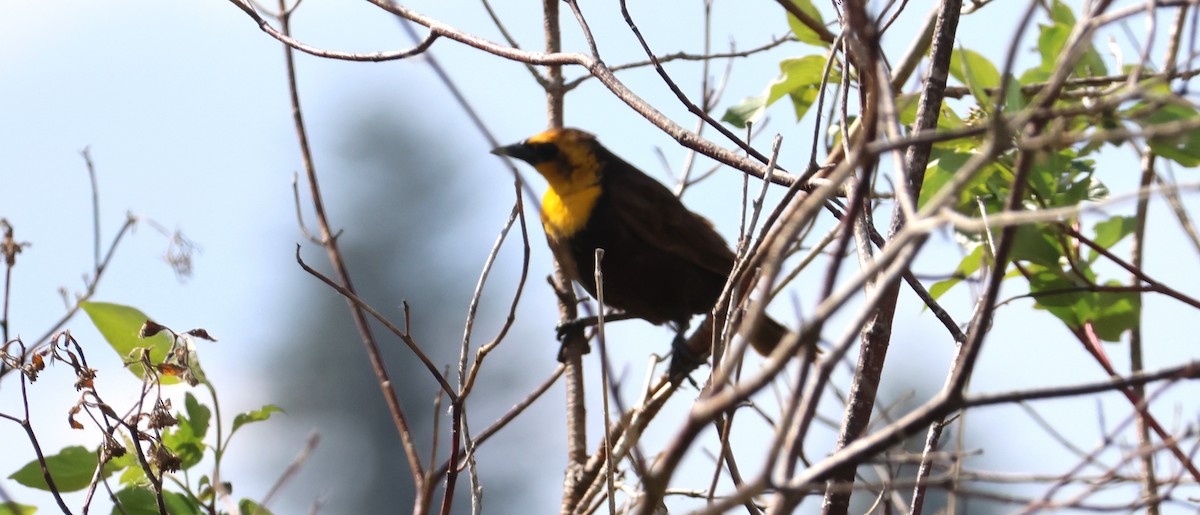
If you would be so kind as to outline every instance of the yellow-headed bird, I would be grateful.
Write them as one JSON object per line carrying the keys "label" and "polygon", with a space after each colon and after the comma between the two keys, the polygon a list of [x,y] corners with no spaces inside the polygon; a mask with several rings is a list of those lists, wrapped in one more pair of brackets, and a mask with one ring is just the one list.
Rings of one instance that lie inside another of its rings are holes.
{"label": "yellow-headed bird", "polygon": [[[734,254],[707,220],[687,209],[670,190],[603,147],[592,134],[574,128],[546,130],[521,142],[492,150],[495,154],[513,157],[528,162],[550,183],[542,202],[541,217],[550,247],[567,275],[595,297],[595,248],[605,249],[601,264],[605,304],[655,324],[672,323],[681,331],[693,315],[711,311],[733,267]],[[768,354],[787,331],[775,321],[766,319],[750,341],[761,354]]]}

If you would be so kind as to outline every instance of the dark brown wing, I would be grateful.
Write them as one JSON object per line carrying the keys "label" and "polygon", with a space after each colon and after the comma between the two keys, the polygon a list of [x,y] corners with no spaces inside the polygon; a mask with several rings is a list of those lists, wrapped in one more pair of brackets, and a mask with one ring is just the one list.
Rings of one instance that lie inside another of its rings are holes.
{"label": "dark brown wing", "polygon": [[688,210],[669,189],[609,152],[606,157],[610,163],[604,180],[606,189],[610,194],[613,214],[646,246],[675,256],[698,267],[723,277],[731,272],[734,255],[725,242],[706,219]]}

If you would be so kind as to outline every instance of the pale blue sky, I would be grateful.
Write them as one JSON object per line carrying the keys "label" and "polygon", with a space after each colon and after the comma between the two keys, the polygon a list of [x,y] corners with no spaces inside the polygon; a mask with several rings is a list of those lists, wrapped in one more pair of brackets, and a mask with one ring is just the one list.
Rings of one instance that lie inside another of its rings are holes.
{"label": "pale blue sky", "polygon": [[[105,246],[128,211],[183,232],[204,250],[195,259],[195,277],[180,283],[160,258],[166,241],[146,224],[124,242],[95,299],[134,305],[178,330],[202,324],[222,341],[200,349],[207,371],[222,390],[227,414],[269,403],[261,362],[288,349],[273,328],[299,316],[281,297],[315,290],[293,260],[294,244],[303,241],[295,222],[290,179],[300,164],[287,103],[281,47],[229,2],[131,0],[119,3],[7,0],[0,4],[0,215],[15,225],[17,240],[32,241],[13,272],[12,334],[33,339],[63,312],[58,287],[78,290],[92,259],[90,191],[80,149],[90,147],[98,170]],[[300,86],[318,166],[339,162],[339,131],[347,129],[349,110],[369,108],[427,127],[487,194],[480,202],[445,209],[468,209],[479,231],[451,236],[470,243],[463,252],[479,263],[513,202],[508,174],[420,60],[400,63],[349,63],[299,57]],[[1052,317],[1022,301],[1000,311],[972,387],[984,391],[1100,380],[1104,376]],[[516,141],[545,127],[543,96],[522,66],[443,39],[432,48],[502,142]],[[592,80],[567,97],[567,123],[588,129],[632,163],[666,181],[654,148],[661,148],[673,168],[683,162],[684,152]],[[410,45],[393,18],[366,3],[306,0],[292,24],[298,39],[323,48],[363,52],[404,48]],[[897,333],[885,385],[932,389],[940,385],[950,354],[949,339],[909,295],[897,316]],[[968,416],[973,426],[1006,428],[985,448],[989,466],[1008,471],[1062,472],[1069,458],[1043,470],[1044,456],[1061,451],[1014,408],[977,409]],[[249,431],[242,443],[263,453],[235,454],[226,473],[245,483],[242,495],[257,497],[300,447],[309,428],[290,427],[285,417]],[[634,15],[657,52],[700,51],[699,1],[633,5]],[[740,48],[756,46],[788,30],[774,2],[717,2],[713,39],[714,50],[736,38]],[[1147,298],[1148,367],[1153,368],[1196,357],[1193,336],[1170,333],[1194,312],[1169,299]],[[1195,254],[1180,245],[1179,231],[1160,204],[1152,213],[1149,271],[1187,292],[1200,291],[1195,277],[1175,273],[1195,266]],[[549,255],[536,228],[531,235],[534,255],[521,324],[542,331],[542,340],[521,344],[553,355],[553,300],[542,279],[549,271]],[[66,383],[60,368],[39,382],[37,420],[46,448],[93,444],[93,434],[67,431],[62,421],[75,393],[54,391]],[[999,64],[1015,30],[1017,2],[963,20],[958,44],[981,52]],[[689,206],[711,218],[728,238],[736,229],[740,177],[728,169],[687,196]],[[775,76],[779,59],[817,52],[813,47],[791,44],[735,66],[719,110],[758,92]],[[582,5],[610,65],[644,58],[612,1]],[[1085,400],[1037,404],[1036,409],[1086,448],[1098,440],[1096,403]],[[799,170],[811,136],[812,116],[797,126],[788,105],[772,107],[768,132],[785,135],[784,164]],[[454,25],[500,40],[476,2],[421,2],[406,4]],[[687,128],[695,123],[652,71],[642,68],[619,75],[631,88]],[[527,451],[544,455],[546,476],[532,479],[531,504],[544,512],[557,506],[562,444],[558,440]],[[525,49],[540,49],[540,9],[534,1],[496,5]],[[937,274],[959,258],[948,237],[937,237],[920,259],[918,271]],[[926,13],[914,3],[884,41],[897,56]],[[115,357],[98,350],[89,355],[103,371],[101,387],[133,387]],[[1103,162],[1101,176],[1116,191],[1127,191],[1136,179],[1133,161]],[[614,360],[626,365],[634,384],[644,375],[646,347],[613,345]],[[610,331],[610,341],[639,337],[669,341],[668,331],[629,322]],[[673,64],[670,71],[690,95],[698,93],[699,64]],[[1125,401],[1106,395],[1101,402],[1109,426],[1129,412]],[[563,6],[564,47],[584,52],[574,21]],[[517,261],[508,258],[495,273],[499,292],[515,283]],[[958,320],[968,320],[967,287],[946,296]],[[802,312],[813,308],[814,273],[794,293]],[[4,487],[20,502],[39,504],[49,498],[7,482]],[[295,489],[285,492],[284,507],[305,507],[317,493]],[[0,454],[2,476],[30,459],[25,451]],[[81,341],[100,343],[85,318],[77,318],[69,326]],[[352,190],[333,169],[320,168],[328,191]],[[13,410],[14,382],[0,388],[0,410]],[[23,438],[14,424],[0,424],[0,437],[11,445]],[[668,427],[647,436],[646,447],[654,449],[674,433]],[[813,453],[824,454],[833,434],[821,434],[809,443]],[[1108,346],[1118,370],[1127,362],[1125,346]],[[358,226],[348,229],[348,238],[387,238]],[[339,490],[332,486],[325,513],[337,513]],[[529,370],[527,390],[552,369]],[[324,476],[319,453],[304,473]],[[305,243],[306,258],[320,263],[324,253]],[[1182,404],[1184,419],[1194,418],[1195,402]],[[543,405],[556,410],[562,397],[553,393]],[[1188,398],[1181,387],[1163,407]],[[346,205],[329,205],[335,224]],[[795,321],[782,301],[776,316]],[[1168,426],[1177,419],[1168,408],[1160,412]],[[359,357],[358,345],[351,335],[348,355]],[[834,339],[844,330],[835,323],[825,336]],[[1024,67],[1034,64],[1035,52],[1023,52]],[[539,193],[543,182],[523,168]],[[831,401],[823,414],[841,417]],[[1130,213],[1132,205],[1118,205],[1112,211]],[[479,267],[447,273],[475,275]],[[598,408],[589,415],[600,425]]]}

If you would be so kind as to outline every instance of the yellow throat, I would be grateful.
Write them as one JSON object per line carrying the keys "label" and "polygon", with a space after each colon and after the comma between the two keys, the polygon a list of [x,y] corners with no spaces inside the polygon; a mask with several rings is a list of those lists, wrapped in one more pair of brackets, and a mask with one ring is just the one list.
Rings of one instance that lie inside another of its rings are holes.
{"label": "yellow throat", "polygon": [[572,236],[586,225],[602,191],[600,184],[601,164],[589,145],[574,141],[563,141],[564,134],[557,131],[549,131],[530,138],[529,142],[552,141],[558,144],[561,159],[536,164],[534,169],[548,181],[549,186],[543,198],[541,216],[546,233],[552,238],[559,239]]}
{"label": "yellow throat", "polygon": [[600,185],[592,185],[567,194],[561,194],[553,187],[549,188],[543,197],[541,215],[544,228],[547,234],[556,239],[569,237],[583,228],[589,220],[593,208],[601,192]]}

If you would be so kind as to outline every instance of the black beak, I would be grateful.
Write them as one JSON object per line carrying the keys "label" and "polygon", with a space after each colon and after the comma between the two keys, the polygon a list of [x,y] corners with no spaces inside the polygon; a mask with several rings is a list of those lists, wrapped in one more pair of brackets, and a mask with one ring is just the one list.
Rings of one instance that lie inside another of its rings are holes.
{"label": "black beak", "polygon": [[490,152],[495,155],[511,157],[523,160],[528,162],[531,156],[530,147],[522,142],[510,145],[495,148]]}
{"label": "black beak", "polygon": [[515,144],[499,147],[492,150],[493,154],[502,156],[506,156],[522,160],[530,164],[535,165],[559,159],[559,150],[558,146],[550,142],[530,142],[527,140]]}

